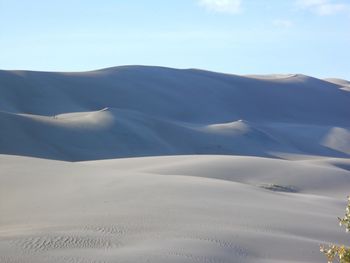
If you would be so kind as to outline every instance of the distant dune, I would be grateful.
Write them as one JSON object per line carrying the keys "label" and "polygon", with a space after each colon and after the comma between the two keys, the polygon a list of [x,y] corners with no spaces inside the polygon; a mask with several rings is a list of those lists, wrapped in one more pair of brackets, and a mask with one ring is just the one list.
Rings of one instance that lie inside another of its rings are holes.
{"label": "distant dune", "polygon": [[0,131],[0,153],[74,161],[126,157],[183,154],[228,154],[270,157],[279,157],[280,153],[317,155],[335,157],[349,157],[350,151],[349,143],[342,144],[341,141],[348,141],[350,122],[350,95],[339,80],[330,82],[298,74],[258,76],[245,76],[231,75],[192,69],[182,70],[158,67],[132,66],[125,66],[81,73],[65,73],[18,71],[0,71],[0,120],[3,125]]}

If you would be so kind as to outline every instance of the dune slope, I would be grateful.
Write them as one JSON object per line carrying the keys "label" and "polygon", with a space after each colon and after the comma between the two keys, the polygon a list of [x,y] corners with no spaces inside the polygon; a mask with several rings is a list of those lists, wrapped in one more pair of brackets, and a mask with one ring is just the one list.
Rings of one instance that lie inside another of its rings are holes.
{"label": "dune slope", "polygon": [[64,73],[17,71],[0,71],[0,120],[3,125],[0,131],[0,153],[11,154],[72,161],[141,156],[184,154],[232,154],[268,157],[280,157],[280,153],[317,155],[333,157],[349,157],[350,149],[348,143],[341,143],[348,140],[350,123],[350,94],[337,84],[302,75],[247,76],[230,75],[199,70],[181,70],[157,67],[126,66],[81,73]]}

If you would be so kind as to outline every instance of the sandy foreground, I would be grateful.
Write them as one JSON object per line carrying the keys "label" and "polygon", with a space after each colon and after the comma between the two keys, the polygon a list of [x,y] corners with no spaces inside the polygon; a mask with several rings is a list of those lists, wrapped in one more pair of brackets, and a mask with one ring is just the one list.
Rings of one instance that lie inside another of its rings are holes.
{"label": "sandy foreground", "polygon": [[201,262],[321,262],[325,260],[319,252],[319,244],[331,242],[346,242],[348,237],[337,224],[336,216],[343,216],[346,196],[350,187],[349,159],[317,158],[282,160],[257,157],[223,156],[186,156],[146,157],[80,162],[75,163],[6,155],[0,155],[0,189],[0,262]]}

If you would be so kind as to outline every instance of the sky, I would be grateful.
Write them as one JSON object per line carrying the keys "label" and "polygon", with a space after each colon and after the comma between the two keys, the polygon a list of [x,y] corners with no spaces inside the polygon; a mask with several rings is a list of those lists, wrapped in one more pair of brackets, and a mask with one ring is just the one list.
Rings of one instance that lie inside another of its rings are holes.
{"label": "sky", "polygon": [[122,65],[149,65],[179,68],[196,68],[238,74],[300,73],[322,78],[331,77],[350,79],[350,0],[99,0],[0,0],[0,69],[16,69],[50,71],[84,71]]}

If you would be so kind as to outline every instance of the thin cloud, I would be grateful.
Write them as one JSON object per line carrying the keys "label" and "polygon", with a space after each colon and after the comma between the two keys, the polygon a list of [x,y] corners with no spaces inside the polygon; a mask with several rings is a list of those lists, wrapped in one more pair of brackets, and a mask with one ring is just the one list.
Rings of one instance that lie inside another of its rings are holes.
{"label": "thin cloud", "polygon": [[319,15],[330,15],[334,14],[348,10],[350,10],[350,6],[347,4],[336,2],[329,0],[297,0],[296,4],[300,7],[311,11]]}
{"label": "thin cloud", "polygon": [[205,8],[210,11],[223,13],[236,14],[240,12],[241,11],[241,7],[242,1],[240,0],[198,0],[199,5]]}
{"label": "thin cloud", "polygon": [[277,19],[273,20],[273,25],[274,25],[278,27],[289,28],[293,26],[293,22],[289,20],[285,19]]}

